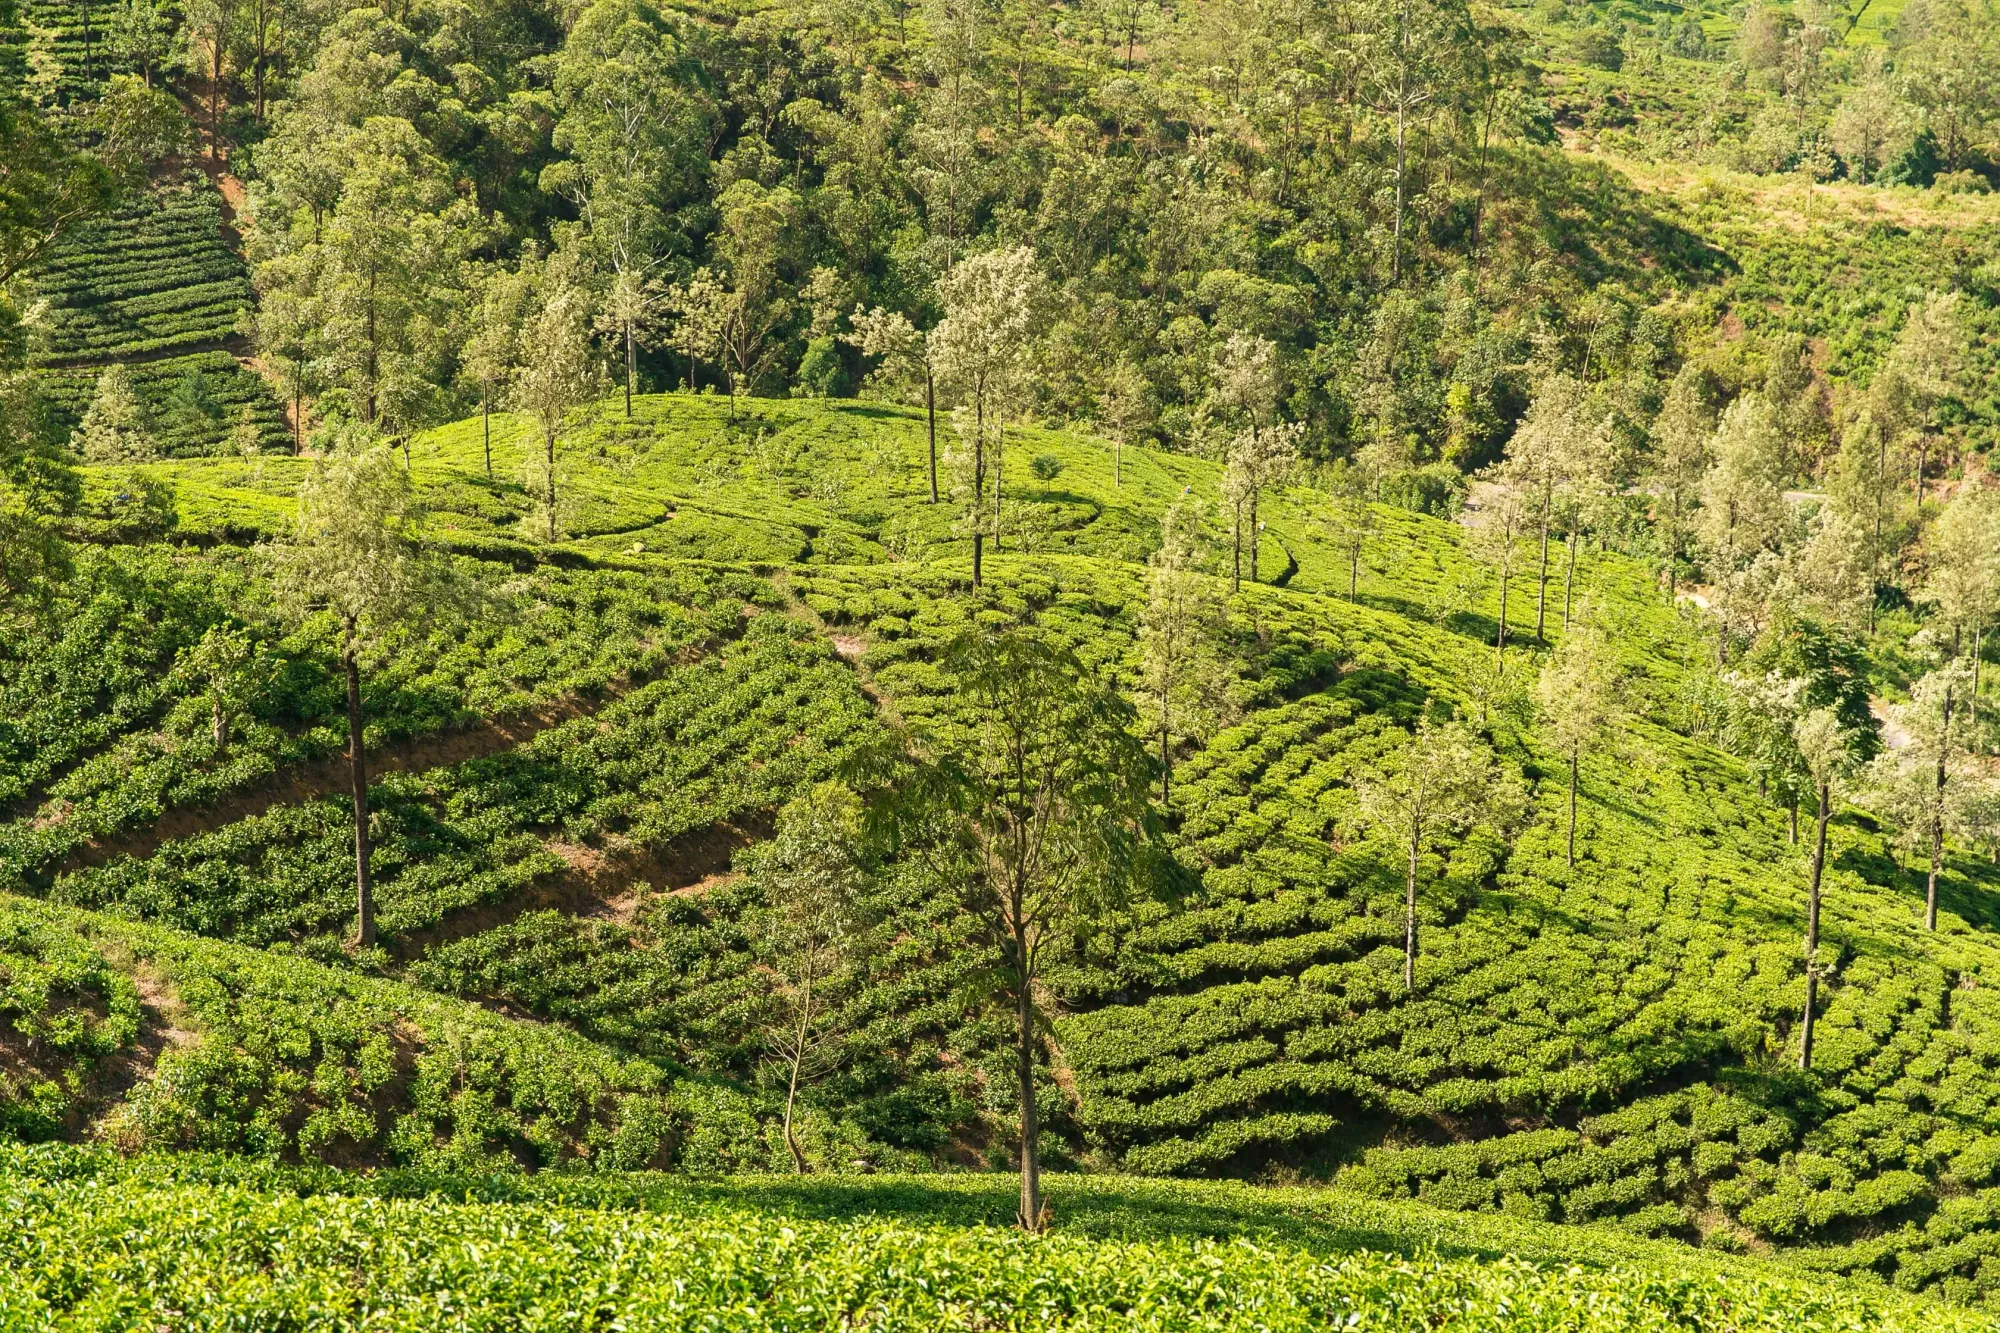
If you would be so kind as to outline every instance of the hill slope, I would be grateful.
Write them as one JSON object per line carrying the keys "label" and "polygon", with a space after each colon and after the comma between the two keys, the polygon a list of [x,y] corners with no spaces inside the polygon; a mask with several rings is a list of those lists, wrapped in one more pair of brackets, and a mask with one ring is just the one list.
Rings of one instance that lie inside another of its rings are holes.
{"label": "hill slope", "polygon": [[[1226,633],[1234,719],[1184,762],[1170,817],[1193,892],[1118,920],[1067,956],[1056,982],[1066,1008],[1045,1055],[1059,1151],[1076,1163],[1144,1171],[1327,1176],[1378,1194],[1793,1253],[1813,1265],[1980,1300],[1994,1281],[2000,1090],[1988,978],[1997,976],[1988,868],[1961,857],[1948,867],[1943,931],[1920,933],[1918,888],[1860,814],[1841,817],[1824,931],[1838,953],[1812,1075],[1793,1069],[1805,860],[1739,763],[1692,736],[1706,652],[1635,561],[1583,551],[1571,600],[1611,626],[1626,660],[1628,717],[1616,746],[1585,764],[1578,865],[1563,864],[1560,783],[1527,701],[1537,583],[1532,560],[1519,562],[1508,609],[1517,643],[1499,677],[1490,640],[1500,605],[1454,522],[1381,507],[1353,602],[1345,562],[1316,528],[1317,493],[1297,486],[1265,498],[1255,583],[1231,599]],[[189,461],[150,469],[177,486],[183,547],[109,548],[58,620],[65,631],[9,667],[15,753],[30,754],[0,846],[35,892],[245,943],[278,946],[568,1026],[614,1049],[716,1080],[711,1161],[726,1168],[772,1161],[756,1031],[761,903],[728,862],[792,792],[831,773],[890,716],[951,709],[934,661],[965,626],[1034,622],[1114,683],[1131,684],[1143,557],[1172,498],[1214,494],[1216,468],[1193,458],[1126,450],[1056,431],[1009,442],[1002,547],[973,591],[944,506],[924,503],[922,418],[869,404],[723,403],[684,396],[642,399],[632,424],[609,412],[568,444],[568,539],[540,546],[522,535],[521,425],[496,417],[491,480],[477,420],[419,439],[411,459],[439,535],[508,591],[509,615],[398,647],[369,679],[368,714],[393,768],[376,783],[383,952],[348,959],[342,801],[320,765],[339,743],[326,627],[272,625],[259,560],[232,544],[283,532],[302,461]],[[982,957],[974,924],[911,870],[885,877],[872,908],[885,934],[840,992],[849,1055],[813,1098],[812,1152],[824,1163],[1004,1162],[1005,1030],[969,997]],[[1532,818],[1511,842],[1475,837],[1427,865],[1418,989],[1401,991],[1399,863],[1356,819],[1348,776],[1433,700],[1471,716],[1529,781]],[[226,755],[204,740],[201,701],[166,672],[177,648],[227,618],[263,627],[273,678]],[[326,1156],[323,1141],[291,1131],[261,1147]],[[1548,585],[1547,637],[1562,633],[1561,560]],[[427,1160],[378,1127],[381,1160]],[[554,1155],[598,1150],[576,1129]]]}

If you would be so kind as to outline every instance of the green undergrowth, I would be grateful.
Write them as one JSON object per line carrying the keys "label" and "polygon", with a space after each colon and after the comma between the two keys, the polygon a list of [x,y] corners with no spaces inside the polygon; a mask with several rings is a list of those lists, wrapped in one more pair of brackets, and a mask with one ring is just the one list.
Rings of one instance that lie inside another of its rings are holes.
{"label": "green undergrowth", "polygon": [[[831,775],[872,713],[825,643],[803,636],[783,616],[762,616],[739,637],[630,690],[592,713],[552,727],[515,748],[379,780],[372,795],[378,906],[384,940],[392,949],[474,907],[516,901],[540,880],[562,878],[577,862],[628,859],[642,877],[653,862],[669,873],[677,841],[734,819],[755,822],[800,786]],[[351,911],[352,874],[343,857],[353,834],[346,800],[332,793],[309,802],[286,803],[206,833],[173,840],[146,857],[125,856],[59,877],[55,900],[118,908],[191,930],[253,943],[306,942],[334,957]]]}
{"label": "green undergrowth", "polygon": [[124,1164],[45,1150],[9,1153],[0,1177],[9,1213],[29,1223],[1,1243],[0,1326],[93,1330],[164,1317],[197,1328],[321,1321],[388,1329],[525,1324],[541,1328],[918,1329],[1575,1330],[1949,1330],[1982,1326],[1976,1316],[1725,1260],[1701,1259],[1592,1232],[1558,1233],[1321,1193],[1054,1177],[1049,1196],[1067,1226],[1040,1240],[995,1226],[1006,1200],[998,1182],[898,1179],[753,1180],[708,1188],[641,1177],[517,1181],[305,1179],[221,1163],[147,1160]]}
{"label": "green undergrowth", "polygon": [[[398,983],[317,965],[288,952],[255,950],[119,919],[0,896],[0,1016],[8,1025],[0,1057],[10,1136],[35,1141],[86,1132],[122,1148],[229,1152],[263,1158],[485,1172],[571,1164],[602,1169],[664,1167],[710,1172],[773,1167],[785,1151],[766,1131],[763,1105],[735,1088],[689,1078],[678,1066],[619,1053],[556,1025],[524,1022]],[[821,1121],[810,1116],[805,1131],[821,1149]]]}

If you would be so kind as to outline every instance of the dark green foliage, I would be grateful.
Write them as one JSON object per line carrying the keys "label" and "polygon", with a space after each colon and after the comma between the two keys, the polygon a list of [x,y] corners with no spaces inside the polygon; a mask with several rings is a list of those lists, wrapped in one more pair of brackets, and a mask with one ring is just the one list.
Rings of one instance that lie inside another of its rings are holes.
{"label": "dark green foliage", "polygon": [[1806,682],[1800,700],[1803,708],[1833,708],[1845,732],[1855,738],[1856,759],[1870,759],[1881,745],[1870,709],[1869,666],[1861,643],[1851,633],[1838,626],[1827,625],[1795,613],[1781,612],[1766,629],[1744,659],[1744,670],[1755,673],[1774,673],[1781,677]]}
{"label": "dark green foliage", "polygon": [[[12,1083],[19,1037],[39,1041],[53,1080],[9,1097],[9,1129],[47,1132],[76,1098],[93,1061],[115,1053],[150,1074],[100,1126],[122,1146],[222,1150],[268,1157],[484,1171],[591,1160],[626,1169],[675,1163],[700,1171],[772,1161],[745,1100],[724,1089],[674,1079],[671,1067],[612,1054],[557,1027],[512,1022],[469,1006],[274,953],[262,953],[11,899],[0,899],[0,1013],[16,1035],[4,1044]],[[134,995],[135,968],[150,995],[143,1013]]]}
{"label": "dark green foliage", "polygon": [[218,345],[236,333],[242,313],[253,301],[249,278],[241,258],[226,245],[220,230],[221,196],[205,178],[192,173],[182,181],[136,194],[113,214],[78,227],[34,267],[33,295],[49,303],[46,325],[37,342],[35,365],[53,367]]}
{"label": "dark green foliage", "polygon": [[0,1133],[30,1141],[49,1139],[73,1127],[74,1114],[86,1096],[89,1081],[100,1061],[132,1043],[138,1033],[139,1005],[133,982],[79,936],[35,915],[0,909]]}

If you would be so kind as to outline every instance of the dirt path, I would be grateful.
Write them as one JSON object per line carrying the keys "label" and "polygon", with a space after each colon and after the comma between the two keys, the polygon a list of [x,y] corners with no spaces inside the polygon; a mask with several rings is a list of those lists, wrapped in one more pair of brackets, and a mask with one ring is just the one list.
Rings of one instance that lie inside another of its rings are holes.
{"label": "dirt path", "polygon": [[457,911],[437,926],[402,933],[385,942],[399,959],[416,959],[440,946],[504,926],[532,911],[554,909],[573,916],[630,924],[647,901],[648,892],[678,897],[700,894],[730,879],[734,854],[774,831],[769,816],[748,814],[685,834],[656,849],[634,848],[607,850],[551,839],[543,844],[565,861],[565,870],[506,900]]}
{"label": "dirt path", "polygon": [[[302,803],[347,790],[349,767],[344,753],[276,773],[258,788],[197,808],[172,809],[151,825],[125,830],[88,842],[68,855],[56,868],[57,875],[100,864],[118,856],[149,857],[166,842],[200,835],[261,814],[278,805]],[[624,691],[615,687],[598,698],[586,701],[568,699],[511,717],[480,722],[468,728],[371,751],[366,758],[371,779],[390,772],[421,772],[516,748],[561,722],[592,715]]]}

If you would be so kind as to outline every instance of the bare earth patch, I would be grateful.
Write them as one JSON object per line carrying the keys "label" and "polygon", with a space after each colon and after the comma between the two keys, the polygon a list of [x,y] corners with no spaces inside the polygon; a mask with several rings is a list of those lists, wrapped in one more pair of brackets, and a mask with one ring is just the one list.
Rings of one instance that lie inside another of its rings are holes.
{"label": "bare earth patch", "polygon": [[[55,869],[58,874],[104,863],[120,855],[143,859],[168,842],[201,835],[262,814],[277,805],[302,803],[348,790],[349,764],[344,753],[278,772],[257,788],[200,807],[170,810],[154,823],[91,840],[67,855]],[[592,701],[567,699],[525,713],[484,721],[449,733],[371,750],[366,757],[370,779],[390,772],[422,772],[513,749],[559,723],[590,715],[618,696],[615,689]]]}

